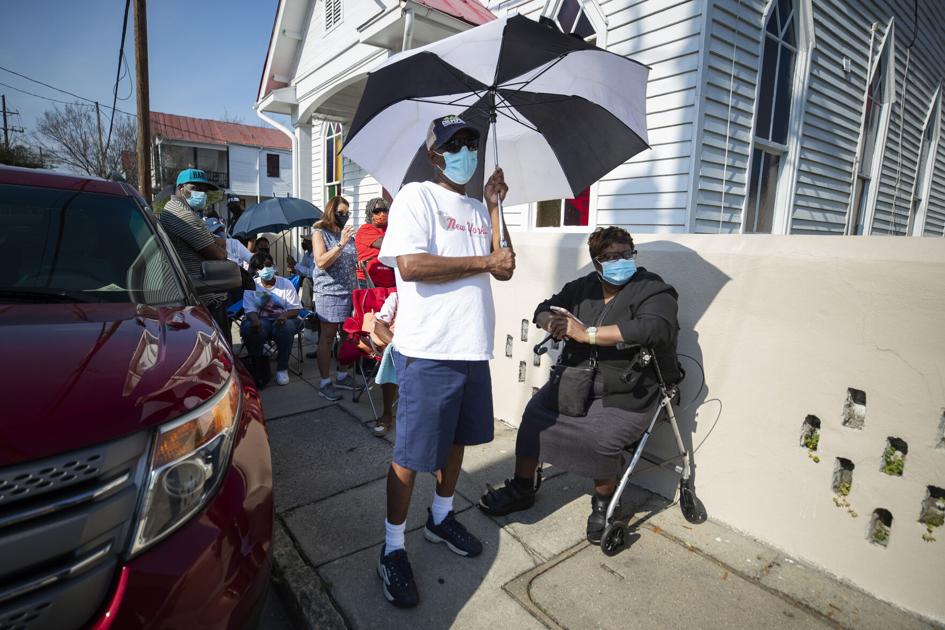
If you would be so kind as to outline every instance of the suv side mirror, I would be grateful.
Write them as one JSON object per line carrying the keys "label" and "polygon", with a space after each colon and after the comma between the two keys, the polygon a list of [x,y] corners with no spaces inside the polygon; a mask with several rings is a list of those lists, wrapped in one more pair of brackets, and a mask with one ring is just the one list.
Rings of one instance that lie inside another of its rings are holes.
{"label": "suv side mirror", "polygon": [[190,277],[198,295],[203,295],[209,293],[222,293],[242,286],[242,279],[238,265],[227,259],[222,261],[202,261],[202,278]]}

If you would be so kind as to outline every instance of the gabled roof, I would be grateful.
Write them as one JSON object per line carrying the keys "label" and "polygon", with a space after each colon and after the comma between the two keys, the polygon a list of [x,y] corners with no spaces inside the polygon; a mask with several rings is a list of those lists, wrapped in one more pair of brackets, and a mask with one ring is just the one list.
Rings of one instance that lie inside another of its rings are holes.
{"label": "gabled roof", "polygon": [[[263,66],[256,102],[262,101],[272,90],[288,86],[288,77],[277,79],[273,76],[272,67],[291,63],[286,60],[294,57],[302,43],[294,40],[288,50],[284,41],[286,31],[297,32],[305,27],[302,22],[307,13],[309,3],[314,0],[280,0],[276,9],[269,44]],[[476,26],[495,20],[496,16],[477,0],[398,0],[402,5],[412,3],[438,11],[471,25]],[[274,56],[280,57],[283,61],[274,60]],[[277,55],[277,47],[281,54]]]}
{"label": "gabled roof", "polygon": [[187,141],[206,144],[228,145],[233,144],[286,150],[291,152],[291,142],[285,134],[273,128],[263,127],[183,116],[151,111],[150,115],[151,131],[153,137],[179,141]]}

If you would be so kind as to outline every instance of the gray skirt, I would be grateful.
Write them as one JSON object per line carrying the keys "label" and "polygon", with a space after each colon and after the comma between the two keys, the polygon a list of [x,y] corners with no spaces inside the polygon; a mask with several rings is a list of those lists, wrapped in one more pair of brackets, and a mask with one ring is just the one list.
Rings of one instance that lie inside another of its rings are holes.
{"label": "gray skirt", "polygon": [[347,318],[352,316],[352,299],[350,294],[346,295],[322,295],[316,294],[314,297],[314,310],[321,321],[339,324],[344,322]]}
{"label": "gray skirt", "polygon": [[621,476],[624,466],[623,449],[640,438],[648,426],[659,405],[658,401],[647,410],[637,412],[611,407],[604,407],[602,399],[594,399],[585,417],[573,417],[553,411],[545,405],[545,397],[550,396],[550,387],[547,383],[532,398],[524,411],[516,442],[516,457],[537,459],[581,476],[597,479],[606,479]]}

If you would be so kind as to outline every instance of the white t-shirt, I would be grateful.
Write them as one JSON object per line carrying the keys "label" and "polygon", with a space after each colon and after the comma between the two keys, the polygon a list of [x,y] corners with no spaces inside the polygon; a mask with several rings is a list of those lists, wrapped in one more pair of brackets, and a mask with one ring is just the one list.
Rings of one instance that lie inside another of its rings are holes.
{"label": "white t-shirt", "polygon": [[395,320],[397,314],[399,303],[399,297],[397,291],[393,292],[387,297],[380,310],[375,317],[389,325]]}
{"label": "white t-shirt", "polygon": [[227,237],[226,242],[227,255],[228,259],[236,263],[246,270],[249,270],[249,263],[253,255],[239,240]]}
{"label": "white t-shirt", "polygon": [[274,319],[287,310],[302,309],[298,293],[291,281],[281,276],[276,276],[274,287],[265,287],[257,276],[256,281],[256,287],[255,291],[245,290],[243,297],[243,305],[246,313],[257,312],[261,318]]}
{"label": "white t-shirt", "polygon": [[492,359],[495,322],[495,313],[489,273],[483,273],[448,282],[404,282],[397,265],[396,256],[423,253],[449,257],[484,256],[491,252],[492,232],[489,212],[481,201],[460,195],[430,181],[408,184],[401,189],[391,205],[389,224],[379,256],[381,263],[394,268],[399,297],[396,334],[398,351],[407,356],[426,359],[475,361]]}

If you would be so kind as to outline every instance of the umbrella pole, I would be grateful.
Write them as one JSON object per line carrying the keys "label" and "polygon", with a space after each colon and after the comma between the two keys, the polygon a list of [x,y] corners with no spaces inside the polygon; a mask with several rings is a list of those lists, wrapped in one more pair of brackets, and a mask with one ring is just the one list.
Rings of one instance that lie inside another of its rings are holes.
{"label": "umbrella pole", "polygon": [[[504,218],[503,202],[500,196],[497,196],[499,221],[500,239],[500,247],[504,248],[509,246],[506,237],[506,228]],[[493,142],[495,168],[499,168],[498,143],[496,129],[496,114],[494,110],[491,114],[491,134]]]}

